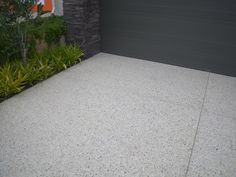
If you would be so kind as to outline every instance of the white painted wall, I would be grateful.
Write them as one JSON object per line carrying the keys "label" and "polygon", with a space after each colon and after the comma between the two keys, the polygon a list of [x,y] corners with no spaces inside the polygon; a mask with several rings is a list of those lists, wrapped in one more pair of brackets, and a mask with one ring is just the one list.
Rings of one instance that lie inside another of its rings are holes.
{"label": "white painted wall", "polygon": [[37,0],[37,3],[40,4],[44,5],[44,0]]}
{"label": "white painted wall", "polygon": [[54,14],[59,16],[63,16],[63,0],[53,0],[53,4],[55,9],[54,10]]}

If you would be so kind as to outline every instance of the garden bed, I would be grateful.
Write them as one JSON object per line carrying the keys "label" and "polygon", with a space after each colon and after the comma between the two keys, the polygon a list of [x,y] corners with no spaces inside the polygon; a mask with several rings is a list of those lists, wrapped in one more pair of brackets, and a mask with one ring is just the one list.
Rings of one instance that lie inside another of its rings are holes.
{"label": "garden bed", "polygon": [[33,57],[29,58],[27,63],[23,63],[19,61],[10,62],[6,62],[4,65],[0,66],[0,102],[1,102],[10,97],[18,93],[55,74],[72,66],[77,63],[81,62],[81,60],[83,53],[79,45],[62,45],[52,49],[48,49],[41,53],[36,53]]}
{"label": "garden bed", "polygon": [[83,53],[79,45],[76,44],[72,45],[64,45],[64,37],[66,30],[63,17],[54,16],[46,17],[40,17],[40,7],[36,18],[32,17],[32,13],[31,9],[34,1],[30,0],[22,1],[14,1],[11,3],[5,0],[0,4],[0,82],[0,102],[34,85],[63,70],[64,70],[81,61]]}

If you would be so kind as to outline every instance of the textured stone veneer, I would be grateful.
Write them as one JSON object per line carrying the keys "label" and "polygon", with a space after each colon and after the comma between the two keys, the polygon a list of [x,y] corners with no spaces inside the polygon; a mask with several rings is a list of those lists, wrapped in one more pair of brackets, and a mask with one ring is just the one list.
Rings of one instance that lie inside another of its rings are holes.
{"label": "textured stone veneer", "polygon": [[79,43],[83,49],[85,54],[85,58],[87,58],[91,56],[100,52],[100,35],[99,14],[100,13],[99,6],[99,0],[64,0],[63,4],[64,8],[64,12],[65,22],[67,26],[68,30],[66,37],[66,42],[71,43]]}

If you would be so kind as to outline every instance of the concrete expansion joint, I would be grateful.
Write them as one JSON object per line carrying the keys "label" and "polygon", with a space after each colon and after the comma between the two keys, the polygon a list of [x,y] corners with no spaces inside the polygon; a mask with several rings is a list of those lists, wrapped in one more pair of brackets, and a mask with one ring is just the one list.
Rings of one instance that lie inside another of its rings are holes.
{"label": "concrete expansion joint", "polygon": [[193,143],[191,150],[190,156],[188,162],[187,168],[186,170],[185,177],[187,177],[191,161],[193,152],[194,150],[196,140],[200,124],[201,120],[202,114],[204,107],[206,99],[207,92],[209,83],[210,75],[211,74],[209,71],[207,81],[204,94],[203,101],[201,106],[201,110],[200,110],[198,122],[194,138]]}

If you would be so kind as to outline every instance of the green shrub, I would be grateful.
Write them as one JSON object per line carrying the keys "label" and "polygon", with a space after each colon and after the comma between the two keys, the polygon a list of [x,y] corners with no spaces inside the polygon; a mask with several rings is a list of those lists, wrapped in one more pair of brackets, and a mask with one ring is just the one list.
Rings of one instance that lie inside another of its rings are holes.
{"label": "green shrub", "polygon": [[3,55],[3,58],[7,57],[11,58],[15,56],[15,55],[22,59],[23,62],[26,62],[28,49],[29,48],[28,39],[28,32],[27,25],[30,20],[32,20],[32,8],[33,6],[36,2],[36,0],[1,0],[0,3],[0,37],[2,45],[0,49],[0,54]]}
{"label": "green shrub", "polygon": [[[23,57],[21,55],[22,48],[21,50],[21,45],[19,45],[19,41],[21,41],[19,38],[18,31],[17,27],[18,28],[19,26],[26,31],[26,39],[25,43],[27,43],[26,47],[28,52],[27,56],[29,56],[33,55],[36,51],[36,40],[45,42],[50,46],[53,44],[58,44],[62,35],[64,35],[66,30],[63,17],[56,16],[44,17],[39,17],[35,19],[31,19],[27,21],[24,22],[24,21],[19,24],[6,21],[6,19],[0,17],[0,65],[8,61],[5,60],[11,60],[15,58],[21,59],[19,58]],[[1,12],[0,15],[2,14]],[[16,19],[12,20],[13,21]]]}
{"label": "green shrub", "polygon": [[33,85],[35,81],[36,82],[45,79],[50,76],[54,73],[54,68],[50,65],[49,61],[47,61],[41,57],[39,56],[35,56],[31,61],[26,64],[24,64],[20,63],[18,66],[22,72],[23,74],[27,76],[27,85]]}
{"label": "green shrub", "polygon": [[[49,50],[43,54],[46,55],[44,58],[48,57],[48,58],[51,62],[55,69],[59,71],[73,65],[78,62],[78,58],[80,62],[81,53],[81,49],[80,49],[75,45],[70,45],[66,47],[62,46],[58,47],[51,51]],[[62,57],[62,56],[66,56],[67,57]]]}
{"label": "green shrub", "polygon": [[27,81],[27,75],[24,75],[20,69],[15,66],[8,63],[6,64],[0,68],[0,95],[3,97],[5,97],[11,94],[20,92],[24,87]]}
{"label": "green shrub", "polygon": [[36,24],[32,25],[33,24],[32,22],[30,28],[29,26],[29,31],[33,34],[35,38],[43,40],[45,40],[46,43],[50,45],[54,43],[58,43],[60,39],[61,36],[65,33],[66,29],[64,23],[64,18],[62,17],[56,16],[53,16],[49,17],[39,18]]}
{"label": "green shrub", "polygon": [[81,62],[81,58],[84,54],[78,45],[70,45],[66,46],[62,45],[62,46],[47,50],[41,54],[36,54],[30,58],[29,58],[27,63],[25,64],[19,61],[5,63],[0,69],[0,98],[4,98],[9,96],[15,93],[21,92],[26,86],[32,85],[37,82],[47,78],[55,73],[65,69],[69,67],[78,62]]}

